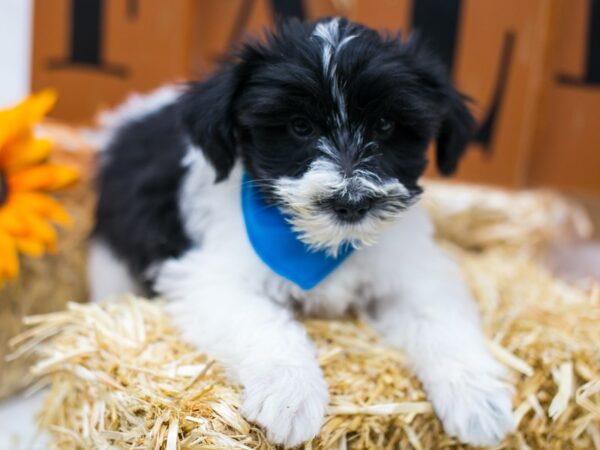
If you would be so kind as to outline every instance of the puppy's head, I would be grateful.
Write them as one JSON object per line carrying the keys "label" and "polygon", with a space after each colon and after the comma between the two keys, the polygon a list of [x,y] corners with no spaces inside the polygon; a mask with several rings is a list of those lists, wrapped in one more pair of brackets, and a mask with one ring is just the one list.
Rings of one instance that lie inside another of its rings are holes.
{"label": "puppy's head", "polygon": [[270,202],[280,207],[306,244],[335,253],[344,242],[356,245],[372,243],[383,227],[416,201],[421,191],[417,183],[426,166],[426,150],[431,139],[437,139],[437,165],[441,173],[448,175],[454,171],[471,135],[473,121],[462,96],[451,86],[444,69],[414,38],[402,43],[395,37],[385,37],[363,26],[336,18],[309,24],[293,21],[282,25],[262,43],[247,44],[232,62],[227,63],[209,80],[191,86],[181,100],[183,120],[192,138],[215,168],[218,181],[225,179],[238,158]]}

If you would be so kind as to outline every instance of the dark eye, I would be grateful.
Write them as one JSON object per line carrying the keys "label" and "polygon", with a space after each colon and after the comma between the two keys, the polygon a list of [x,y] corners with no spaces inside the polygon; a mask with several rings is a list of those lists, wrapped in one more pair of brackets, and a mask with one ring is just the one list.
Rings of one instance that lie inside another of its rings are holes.
{"label": "dark eye", "polygon": [[387,138],[393,133],[395,125],[394,122],[386,118],[380,118],[375,125],[374,132],[381,138]]}
{"label": "dark eye", "polygon": [[306,118],[299,117],[295,118],[291,121],[289,126],[292,133],[298,137],[305,139],[312,136],[315,129],[312,123]]}

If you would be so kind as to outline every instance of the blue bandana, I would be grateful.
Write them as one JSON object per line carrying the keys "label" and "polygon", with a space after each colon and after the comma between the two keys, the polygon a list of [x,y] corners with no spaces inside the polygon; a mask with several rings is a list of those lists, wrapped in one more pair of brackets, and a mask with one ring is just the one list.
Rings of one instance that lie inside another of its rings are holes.
{"label": "blue bandana", "polygon": [[332,257],[324,251],[311,249],[299,239],[298,235],[292,228],[279,208],[267,204],[259,191],[247,174],[244,174],[242,181],[241,198],[243,216],[249,240],[256,253],[261,259],[272,271],[294,283],[304,290],[308,290],[316,286],[332,272],[352,253],[353,249],[350,245],[343,246],[338,253],[337,257]]}

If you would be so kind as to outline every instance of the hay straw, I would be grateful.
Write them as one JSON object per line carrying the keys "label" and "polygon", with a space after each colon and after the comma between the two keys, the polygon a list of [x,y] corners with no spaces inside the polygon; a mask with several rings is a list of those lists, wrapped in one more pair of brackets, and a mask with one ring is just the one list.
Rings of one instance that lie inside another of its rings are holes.
{"label": "hay straw", "polygon": [[[163,312],[161,303],[129,296],[103,306],[70,304],[67,311],[30,319],[33,328],[16,342],[30,352],[34,348],[41,358],[32,371],[52,386],[39,420],[52,435],[54,448],[207,449],[272,449],[261,430],[239,415],[240,387],[227,383],[220,365],[179,339]],[[514,402],[518,431],[496,448],[510,449],[600,449],[600,309],[597,286],[584,291],[554,277],[536,263],[532,252],[515,249],[515,241],[541,243],[551,234],[544,228],[542,237],[526,238],[540,229],[525,223],[521,231],[512,223],[514,230],[506,240],[486,237],[474,247],[461,245],[479,218],[471,217],[466,228],[448,233],[438,227],[441,236],[459,236],[454,240],[445,239],[442,244],[458,259],[480,307],[483,325],[493,354],[509,368],[516,390]],[[406,449],[451,449],[466,448],[444,434],[416,378],[406,369],[404,355],[379,343],[372,330],[353,320],[311,320],[304,323],[318,350],[318,357],[331,392],[329,412],[319,436],[303,447],[307,449]],[[495,224],[505,214],[495,213]],[[483,227],[490,224],[487,212]],[[437,211],[439,218],[448,212]]]}
{"label": "hay straw", "polygon": [[45,123],[43,127],[43,135],[52,139],[57,144],[50,159],[54,162],[62,163],[77,167],[81,174],[81,181],[68,190],[56,194],[57,199],[65,206],[73,220],[73,228],[58,230],[58,252],[54,254],[47,254],[40,258],[21,257],[21,272],[19,278],[0,288],[0,399],[24,388],[31,379],[27,376],[31,358],[5,359],[8,350],[8,340],[23,330],[23,318],[28,315],[46,313],[64,308],[68,301],[85,299],[87,295],[87,288],[85,280],[86,254],[86,242],[92,226],[92,213],[94,206],[94,196],[92,187],[93,153],[72,128],[55,124]]}
{"label": "hay straw", "polygon": [[513,192],[483,187],[433,181],[427,181],[424,201],[436,226],[439,237],[471,250],[482,250],[494,246],[508,247],[513,250],[535,250],[550,243],[590,237],[592,233],[592,224],[584,209],[550,191],[541,190]]}

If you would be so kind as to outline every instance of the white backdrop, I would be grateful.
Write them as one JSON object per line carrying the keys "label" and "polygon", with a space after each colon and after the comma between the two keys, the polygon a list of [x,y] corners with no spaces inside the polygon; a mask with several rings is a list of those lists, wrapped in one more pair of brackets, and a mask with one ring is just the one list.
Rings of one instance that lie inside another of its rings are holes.
{"label": "white backdrop", "polygon": [[[32,0],[0,0],[0,108],[16,102],[29,92],[30,79],[31,24],[32,20],[31,9]],[[30,447],[30,442],[34,434],[34,415],[41,406],[41,396],[37,394],[34,398],[25,400],[19,398],[0,404],[0,449],[24,449],[42,450],[47,447],[40,441]]]}
{"label": "white backdrop", "polygon": [[30,84],[30,60],[31,46],[32,0],[0,0],[0,107],[6,106],[17,101],[29,92]]}

